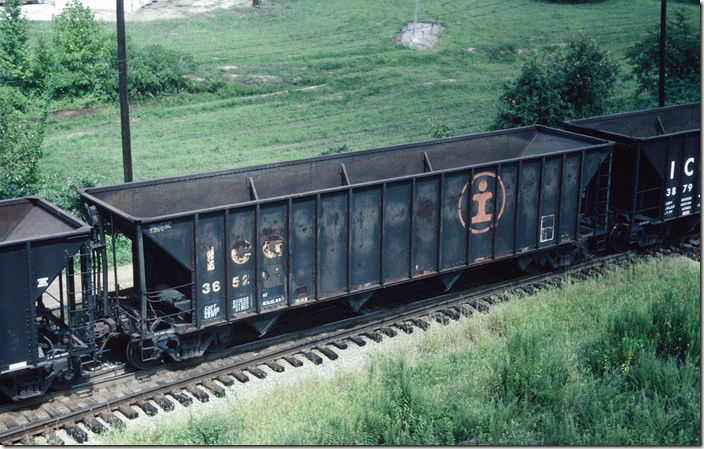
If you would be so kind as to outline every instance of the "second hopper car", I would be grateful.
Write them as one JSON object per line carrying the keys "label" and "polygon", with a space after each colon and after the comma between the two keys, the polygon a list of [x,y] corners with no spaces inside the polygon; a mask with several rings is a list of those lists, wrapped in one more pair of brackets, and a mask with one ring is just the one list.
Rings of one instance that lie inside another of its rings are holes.
{"label": "second hopper car", "polygon": [[681,235],[692,230],[699,224],[700,206],[700,123],[701,119],[700,102],[565,122],[565,128],[574,132],[615,141],[610,209],[612,226],[609,237],[610,247],[621,251],[634,242],[645,247],[672,235]]}
{"label": "second hopper car", "polygon": [[603,242],[608,233],[607,217],[613,142],[540,126],[535,126],[236,169],[81,190],[80,194],[102,232],[121,232],[133,242],[134,289],[103,298],[124,332],[132,336],[127,356],[133,365],[143,368],[167,355],[174,360],[188,359],[230,342],[233,321],[245,322],[263,336],[283,311],[325,300],[340,299],[357,309],[380,288],[436,276],[448,289],[465,269],[499,259],[515,258],[522,267],[569,264],[588,241]]}

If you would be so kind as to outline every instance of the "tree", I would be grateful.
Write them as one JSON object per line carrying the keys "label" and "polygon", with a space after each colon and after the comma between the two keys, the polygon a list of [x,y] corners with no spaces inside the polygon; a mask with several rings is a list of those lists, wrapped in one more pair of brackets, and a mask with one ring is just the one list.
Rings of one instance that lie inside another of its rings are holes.
{"label": "tree", "polygon": [[595,40],[591,39],[584,35],[579,35],[569,41],[565,51],[558,56],[557,63],[558,76],[561,77],[561,96],[567,107],[572,118],[580,118],[604,114],[606,110],[611,93],[612,93],[618,71],[618,65],[609,59],[607,52],[600,49]]}
{"label": "tree", "polygon": [[107,100],[110,95],[110,78],[115,73],[110,73],[111,65],[110,44],[104,30],[102,22],[96,19],[90,9],[82,5],[81,0],[70,0],[65,9],[52,20],[57,67],[56,86],[56,95],[74,98],[91,95],[100,100]]}
{"label": "tree", "polygon": [[53,49],[47,41],[44,36],[39,36],[32,60],[32,80],[30,84],[34,87],[42,89],[46,88],[50,84],[49,80],[55,68],[55,57]]}
{"label": "tree", "polygon": [[553,75],[549,69],[535,61],[531,61],[524,65],[519,76],[515,81],[506,84],[504,91],[500,98],[499,105],[500,110],[493,124],[493,129],[501,129],[522,126],[537,123],[554,126],[559,124],[566,106],[560,95],[560,91]]}
{"label": "tree", "polygon": [[39,120],[31,121],[27,115],[29,101],[18,89],[0,85],[0,198],[10,198],[33,193],[39,182],[38,160],[41,156],[41,147],[46,117],[46,108]]}
{"label": "tree", "polygon": [[27,44],[29,31],[29,26],[27,18],[22,15],[21,6],[23,0],[6,0],[4,7],[0,13],[0,76],[3,80],[16,82],[19,83],[31,79],[30,52]]}
{"label": "tree", "polygon": [[492,127],[498,129],[530,125],[538,123],[550,126],[560,126],[563,120],[600,114],[605,111],[614,85],[618,68],[617,64],[611,61],[606,52],[599,49],[595,41],[582,35],[573,38],[564,49],[540,62],[536,60],[531,61],[524,65],[518,78],[504,86],[504,90],[499,99],[499,110]]}
{"label": "tree", "polygon": [[[698,101],[700,93],[700,36],[698,31],[687,23],[687,19],[683,11],[677,10],[674,19],[667,20],[665,64],[665,94],[667,102],[671,104],[694,101]],[[632,65],[639,86],[637,94],[645,93],[655,102],[658,97],[659,69],[659,25],[641,41],[629,49],[626,54]]]}

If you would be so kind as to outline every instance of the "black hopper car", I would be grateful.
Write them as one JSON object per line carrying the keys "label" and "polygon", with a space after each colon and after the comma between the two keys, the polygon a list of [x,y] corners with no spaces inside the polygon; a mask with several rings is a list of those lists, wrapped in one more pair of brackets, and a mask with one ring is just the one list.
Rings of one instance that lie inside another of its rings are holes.
{"label": "black hopper car", "polygon": [[614,225],[609,236],[611,246],[615,249],[625,249],[629,244],[636,243],[642,246],[652,244],[667,237],[692,231],[699,223],[700,201],[700,130],[701,112],[699,103],[675,106],[565,122],[565,128],[571,131],[606,139],[616,142],[610,204],[611,221]]}
{"label": "black hopper car", "polygon": [[[568,265],[583,256],[606,250],[622,251],[632,244],[647,245],[697,228],[699,219],[699,135],[700,105],[695,104],[568,122],[567,131],[534,126],[207,173],[80,190],[86,225],[37,198],[0,202],[0,259],[3,267],[0,309],[5,321],[0,334],[0,390],[14,400],[44,393],[50,384],[61,386],[100,364],[106,342],[115,336],[127,340],[125,358],[135,368],[146,368],[164,360],[188,360],[225,347],[245,325],[261,337],[288,311],[324,301],[342,301],[356,312],[377,291],[416,280],[435,280],[446,290],[471,268],[500,260],[512,260],[528,272]],[[120,232],[132,242],[134,286],[122,289],[116,272],[113,288],[108,285],[108,250],[105,236]],[[58,276],[60,284],[54,308],[45,305],[48,285]]]}
{"label": "black hopper car", "polygon": [[[0,315],[2,322],[0,329],[0,391],[13,399],[21,399],[43,394],[52,383],[60,384],[71,380],[83,371],[83,365],[92,362],[96,353],[95,336],[95,318],[91,307],[93,294],[90,275],[89,258],[91,230],[89,226],[40,198],[29,197],[0,202]],[[63,281],[62,270],[65,271],[66,298],[61,287],[57,295],[48,292],[48,287],[57,277]],[[44,303],[44,298],[53,300],[57,308],[52,311]],[[80,259],[80,273],[74,273],[74,259],[77,255]],[[77,287],[74,274],[81,279]]]}

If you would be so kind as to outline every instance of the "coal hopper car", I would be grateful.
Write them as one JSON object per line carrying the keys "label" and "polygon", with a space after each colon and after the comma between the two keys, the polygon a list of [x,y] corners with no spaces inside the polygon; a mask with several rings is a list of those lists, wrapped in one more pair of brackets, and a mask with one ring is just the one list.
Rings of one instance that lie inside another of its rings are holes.
{"label": "coal hopper car", "polygon": [[515,258],[524,266],[549,263],[559,265],[570,263],[584,241],[604,239],[613,142],[539,126],[534,126],[201,174],[80,190],[81,197],[95,213],[105,232],[120,231],[133,242],[134,289],[109,297],[119,325],[133,337],[127,349],[129,362],[138,367],[147,365],[166,355],[175,360],[188,359],[229,342],[233,322],[245,323],[263,336],[282,312],[326,300],[342,300],[356,310],[378,289],[434,276],[449,288],[467,268],[499,259]]}
{"label": "coal hopper car", "polygon": [[608,238],[613,249],[621,250],[630,244],[649,245],[670,237],[693,231],[699,223],[700,209],[700,103],[680,105],[565,122],[565,128],[570,131],[615,141],[611,203],[611,220],[614,224]]}
{"label": "coal hopper car", "polygon": [[[0,201],[0,314],[2,321],[0,328],[0,391],[15,401],[43,394],[52,383],[66,383],[80,375],[85,365],[93,362],[95,355],[95,343],[91,275],[87,254],[90,250],[91,227],[36,196]],[[77,254],[81,258],[80,273],[74,271],[74,258]],[[48,289],[58,277],[61,287],[52,294]]]}

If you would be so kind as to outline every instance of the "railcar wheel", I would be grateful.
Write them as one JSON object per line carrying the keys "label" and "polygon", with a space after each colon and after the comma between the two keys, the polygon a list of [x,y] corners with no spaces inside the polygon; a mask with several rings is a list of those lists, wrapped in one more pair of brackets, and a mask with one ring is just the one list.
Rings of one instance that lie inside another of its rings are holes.
{"label": "railcar wheel", "polygon": [[214,332],[214,340],[211,342],[206,350],[207,353],[212,353],[219,352],[227,348],[233,340],[234,334],[231,326],[224,326],[223,328],[219,329]]}
{"label": "railcar wheel", "polygon": [[153,358],[145,358],[142,349],[137,341],[131,340],[128,344],[126,350],[126,359],[129,365],[137,369],[142,370],[150,369],[156,367],[161,361],[161,356],[159,355]]}
{"label": "railcar wheel", "polygon": [[609,234],[608,241],[609,247],[613,250],[617,252],[624,252],[628,249],[629,243],[629,238],[630,234],[628,226],[622,224],[618,224],[613,228]]}

